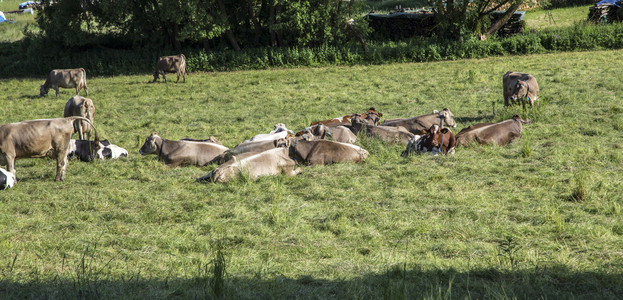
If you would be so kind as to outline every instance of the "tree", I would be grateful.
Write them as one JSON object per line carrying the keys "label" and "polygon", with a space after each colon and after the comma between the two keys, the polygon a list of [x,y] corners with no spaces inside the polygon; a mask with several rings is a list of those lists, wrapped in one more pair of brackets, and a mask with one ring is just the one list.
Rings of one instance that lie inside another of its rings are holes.
{"label": "tree", "polygon": [[[461,38],[466,35],[474,35],[479,36],[484,39],[496,33],[508,20],[513,14],[526,0],[466,0],[462,1],[458,0],[434,0],[433,5],[436,14],[438,27],[437,31],[440,36],[453,39]],[[490,16],[493,11],[506,9],[505,14],[495,22],[491,23]]]}

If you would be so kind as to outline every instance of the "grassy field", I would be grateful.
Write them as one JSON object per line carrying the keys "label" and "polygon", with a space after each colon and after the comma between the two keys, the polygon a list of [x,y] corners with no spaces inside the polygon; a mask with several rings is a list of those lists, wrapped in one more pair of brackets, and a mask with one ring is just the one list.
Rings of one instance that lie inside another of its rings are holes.
{"label": "grassy field", "polygon": [[[69,162],[66,182],[54,182],[55,162],[49,159],[27,159],[17,161],[18,185],[0,193],[0,298],[214,298],[437,298],[618,298],[623,292],[623,195],[623,136],[623,82],[623,69],[613,62],[623,60],[623,50],[416,64],[189,74],[186,84],[147,84],[152,75],[88,78],[89,94],[96,106],[95,123],[102,136],[130,151],[130,158],[92,163]],[[216,136],[229,148],[254,134],[268,132],[275,123],[283,122],[294,131],[306,126],[310,121],[364,111],[373,105],[388,118],[413,116],[448,107],[453,111],[460,129],[474,123],[502,120],[517,112],[534,123],[525,127],[521,140],[506,147],[474,146],[457,149],[455,157],[416,156],[405,159],[399,156],[403,148],[363,138],[358,143],[371,153],[364,163],[305,168],[297,177],[273,176],[253,182],[240,180],[226,184],[199,184],[194,181],[214,167],[167,168],[153,156],[139,156],[138,149],[152,130],[169,139]],[[65,102],[73,95],[64,89],[59,97],[37,98],[42,78],[0,81],[0,123],[61,116]],[[539,79],[542,105],[530,111],[502,110],[501,76],[509,70],[530,72]]]}
{"label": "grassy field", "polygon": [[578,23],[586,21],[590,5],[585,6],[580,6],[547,10],[542,9],[538,9],[526,12],[525,18],[526,24],[526,30],[539,30],[551,28],[559,28],[568,27]]}
{"label": "grassy field", "polygon": [[[33,26],[33,28],[37,27],[36,22],[34,19],[34,15],[28,14],[4,14],[9,19],[14,19],[16,23],[0,23],[0,43],[7,42],[13,42],[21,40],[24,36],[23,30],[28,26]],[[16,10],[19,8],[19,4],[26,1],[18,0],[5,0],[0,3],[0,11],[4,12],[9,11]]]}

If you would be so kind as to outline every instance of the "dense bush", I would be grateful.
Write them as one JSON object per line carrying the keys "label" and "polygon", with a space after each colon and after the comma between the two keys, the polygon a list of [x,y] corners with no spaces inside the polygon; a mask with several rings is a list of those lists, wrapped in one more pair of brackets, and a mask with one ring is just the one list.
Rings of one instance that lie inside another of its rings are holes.
{"label": "dense bush", "polygon": [[[484,41],[474,39],[459,41],[419,37],[404,41],[369,43],[365,51],[359,44],[346,44],[342,46],[323,45],[318,47],[298,47],[276,48],[268,47],[245,49],[238,51],[214,51],[208,52],[200,48],[188,48],[183,50],[187,58],[188,71],[216,71],[333,65],[378,64],[400,62],[420,62],[469,58],[479,58],[502,55],[518,55],[565,51],[605,49],[623,49],[623,24],[594,25],[586,24],[563,29],[550,30],[502,38],[495,37]],[[90,75],[134,74],[152,72],[157,56],[174,52],[174,50],[151,51],[146,49],[130,50],[100,48],[87,50],[49,51],[53,47],[39,40],[28,38],[20,44],[10,44],[6,47],[0,47],[0,65],[4,66],[0,72],[0,77],[29,76],[43,76],[52,69],[57,68],[84,67]]]}

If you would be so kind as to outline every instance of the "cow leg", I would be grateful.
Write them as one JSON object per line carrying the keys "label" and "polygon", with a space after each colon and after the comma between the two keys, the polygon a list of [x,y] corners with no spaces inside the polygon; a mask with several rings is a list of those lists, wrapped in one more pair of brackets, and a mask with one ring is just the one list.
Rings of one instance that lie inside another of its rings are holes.
{"label": "cow leg", "polygon": [[166,84],[167,82],[166,75],[164,71],[160,72],[162,73],[163,80]]}
{"label": "cow leg", "polygon": [[59,92],[59,88],[57,87],[53,88],[55,89],[56,95],[58,97],[60,93]]}
{"label": "cow leg", "polygon": [[180,76],[180,72],[178,69],[176,76],[177,74],[177,78],[176,83],[180,82],[179,81]]}
{"label": "cow leg", "polygon": [[7,167],[8,171],[12,173],[14,176],[15,178],[16,174],[15,163],[15,158],[12,156],[6,153],[0,153],[0,165],[4,165]]}
{"label": "cow leg", "polygon": [[83,121],[79,120],[81,121],[76,122],[77,130],[79,135],[79,139],[82,140],[84,139],[84,135],[82,123]]}
{"label": "cow leg", "polygon": [[185,69],[182,73],[183,79],[184,84],[185,82],[185,78],[186,72]]}
{"label": "cow leg", "polygon": [[67,154],[67,150],[63,151],[58,151],[57,156],[57,169],[55,181],[65,181],[66,169],[68,162]]}

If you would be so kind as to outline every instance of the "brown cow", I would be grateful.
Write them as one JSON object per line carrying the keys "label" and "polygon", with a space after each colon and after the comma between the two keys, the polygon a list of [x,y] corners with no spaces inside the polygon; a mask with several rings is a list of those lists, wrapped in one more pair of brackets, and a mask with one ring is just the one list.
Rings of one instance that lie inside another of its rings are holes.
{"label": "brown cow", "polygon": [[297,162],[306,163],[313,165],[321,165],[345,162],[359,162],[368,157],[369,153],[364,149],[358,146],[351,144],[325,140],[314,140],[312,141],[289,139],[289,149],[290,157],[293,157]]}
{"label": "brown cow", "polygon": [[214,163],[221,164],[226,162],[230,160],[233,156],[237,156],[242,154],[251,152],[258,153],[273,149],[280,145],[284,139],[277,140],[269,140],[259,141],[245,142],[241,143],[230,149],[216,156],[210,163]]}
{"label": "brown cow", "polygon": [[59,96],[59,87],[66,88],[76,88],[76,95],[78,95],[80,90],[83,89],[85,90],[85,95],[89,96],[88,95],[87,85],[86,80],[86,73],[85,69],[81,68],[75,69],[56,69],[51,71],[48,75],[44,84],[40,86],[40,97],[46,96],[48,94],[50,87],[56,91],[56,96]]}
{"label": "brown cow", "polygon": [[203,166],[207,164],[218,155],[229,149],[224,146],[215,143],[209,142],[177,141],[166,140],[162,138],[154,131],[146,140],[144,144],[139,151],[140,155],[155,154],[168,166],[172,167],[192,165],[199,166]]}
{"label": "brown cow", "polygon": [[157,60],[156,69],[153,75],[154,79],[153,82],[155,82],[159,79],[159,75],[161,74],[165,83],[167,82],[165,73],[176,73],[177,77],[176,83],[179,82],[180,75],[183,76],[183,81],[185,84],[186,66],[186,59],[183,53],[178,55],[170,56],[162,56]]}
{"label": "brown cow", "polygon": [[[342,117],[326,120],[313,122],[309,125],[311,126],[322,124],[327,126],[350,125],[352,121],[352,115],[348,115]],[[379,125],[380,119],[383,115],[383,114],[379,112],[372,106],[368,111],[360,115],[362,119],[366,121],[369,125]]]}
{"label": "brown cow", "polygon": [[288,156],[288,150],[284,148],[281,147],[260,152],[248,152],[237,156],[233,156],[231,160],[221,165],[205,176],[196,180],[201,181],[208,180],[214,182],[226,182],[243,174],[245,174],[252,180],[262,176],[276,175],[284,172],[287,176],[293,176],[301,172],[301,168],[294,169],[295,165],[295,161]]}
{"label": "brown cow", "polygon": [[94,128],[95,134],[95,145],[99,144],[99,138],[96,130],[92,123],[88,119],[80,117],[67,117],[69,118],[48,119],[32,120],[6,124],[0,126],[0,165],[6,165],[11,173],[16,175],[15,164],[15,159],[30,158],[34,158],[47,156],[52,158],[56,158],[57,162],[56,181],[62,181],[65,179],[66,167],[68,163],[67,159],[67,155],[71,137],[74,132],[74,125],[76,121],[83,120],[89,123]]}
{"label": "brown cow", "polygon": [[514,104],[523,103],[524,98],[531,107],[538,101],[539,91],[538,84],[535,77],[526,73],[510,72],[510,71],[503,75],[503,93],[505,106],[515,105]]}
{"label": "brown cow", "polygon": [[403,145],[407,145],[409,141],[414,135],[402,127],[382,126],[372,126],[364,123],[358,115],[353,115],[352,124],[349,128],[356,134],[362,131],[369,136],[378,138],[388,143],[402,143]]}
{"label": "brown cow", "polygon": [[521,137],[522,124],[529,124],[531,120],[522,120],[519,115],[514,115],[512,119],[507,120],[497,123],[481,123],[472,125],[460,131],[456,136],[458,145],[464,146],[470,143],[475,142],[482,144],[490,144],[494,143],[500,146],[503,146]]}
{"label": "brown cow", "polygon": [[[94,121],[95,108],[93,102],[90,98],[81,97],[77,95],[69,99],[65,106],[64,111],[64,117],[79,116],[88,119],[92,124]],[[73,124],[76,126],[75,131],[78,132],[80,140],[84,140],[85,134],[88,141],[90,138],[91,128],[88,123],[83,121],[80,121]]]}
{"label": "brown cow", "polygon": [[393,119],[387,120],[381,125],[386,126],[391,126],[395,127],[400,126],[404,127],[406,130],[416,135],[423,135],[432,125],[440,123],[440,118],[443,118],[443,127],[456,127],[456,123],[454,119],[454,115],[452,113],[448,108],[444,108],[441,112],[435,110],[432,114],[418,116],[410,118]]}
{"label": "brown cow", "polygon": [[358,137],[350,129],[344,126],[340,126],[332,127],[319,124],[309,128],[309,132],[315,137],[322,139],[328,139],[328,137],[331,137],[333,141],[345,143],[354,143]]}
{"label": "brown cow", "polygon": [[426,134],[422,136],[416,135],[411,139],[407,145],[406,149],[402,154],[403,158],[415,152],[430,152],[435,155],[440,153],[445,155],[449,154],[454,155],[457,142],[455,137],[449,128],[445,128],[439,129],[439,125],[433,125],[427,130]]}

